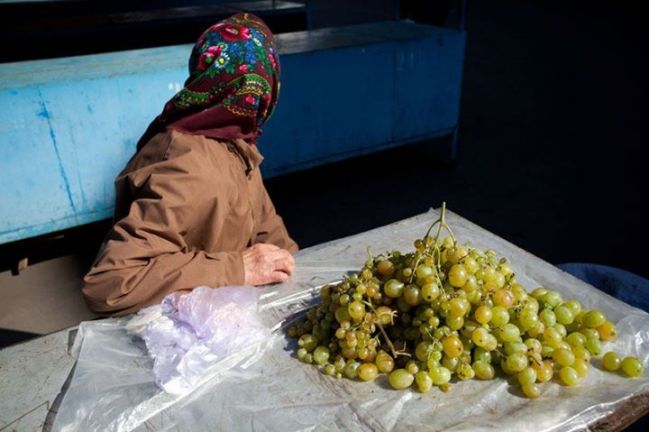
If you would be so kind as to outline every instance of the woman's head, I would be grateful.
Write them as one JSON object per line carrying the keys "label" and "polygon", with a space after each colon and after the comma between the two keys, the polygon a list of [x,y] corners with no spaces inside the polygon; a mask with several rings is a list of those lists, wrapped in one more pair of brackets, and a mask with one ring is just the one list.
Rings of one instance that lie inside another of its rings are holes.
{"label": "woman's head", "polygon": [[239,13],[212,26],[203,33],[194,46],[189,62],[189,76],[184,86],[165,106],[163,111],[151,125],[138,144],[138,149],[154,135],[167,127],[187,133],[203,135],[218,139],[242,138],[254,142],[260,131],[260,127],[271,115],[277,103],[280,85],[280,67],[272,33],[263,21],[251,14]]}

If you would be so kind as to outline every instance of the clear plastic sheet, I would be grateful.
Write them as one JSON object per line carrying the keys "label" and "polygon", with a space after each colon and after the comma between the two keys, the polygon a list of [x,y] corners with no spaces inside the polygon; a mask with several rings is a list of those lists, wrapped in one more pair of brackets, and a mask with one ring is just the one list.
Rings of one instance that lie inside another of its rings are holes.
{"label": "clear plastic sheet", "polygon": [[[128,319],[110,319],[82,324],[74,347],[78,360],[53,426],[53,430],[116,431],[143,430],[151,431],[224,430],[300,431],[305,430],[469,430],[568,431],[586,429],[589,424],[614,412],[630,398],[649,393],[649,378],[628,379],[600,370],[595,360],[587,378],[571,389],[553,382],[542,385],[542,395],[534,401],[523,398],[515,387],[502,378],[484,382],[473,380],[455,384],[450,394],[434,390],[425,394],[391,390],[384,375],[372,383],[331,379],[312,366],[299,363],[293,353],[294,342],[284,335],[284,329],[317,299],[317,288],[359,268],[366,259],[368,245],[376,253],[395,249],[410,250],[413,239],[420,237],[438,213],[432,210],[425,214],[371,231],[304,250],[296,255],[297,271],[288,283],[261,289],[259,317],[274,333],[265,342],[225,358],[204,379],[194,392],[181,396],[168,394],[155,385],[151,361],[142,345],[135,342],[125,329]],[[544,286],[560,291],[565,298],[578,298],[585,307],[602,309],[617,326],[621,337],[604,348],[638,356],[647,369],[649,365],[649,315],[603,293],[452,213],[447,213],[447,219],[460,241],[470,241],[480,248],[491,248],[509,259],[518,277],[529,290],[537,286]]]}

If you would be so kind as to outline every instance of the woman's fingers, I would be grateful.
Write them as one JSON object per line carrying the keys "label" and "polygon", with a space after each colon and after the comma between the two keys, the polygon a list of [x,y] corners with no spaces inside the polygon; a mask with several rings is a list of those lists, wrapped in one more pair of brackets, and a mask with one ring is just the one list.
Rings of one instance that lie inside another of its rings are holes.
{"label": "woman's fingers", "polygon": [[242,254],[244,266],[244,273],[245,283],[251,285],[262,285],[270,283],[283,282],[293,273],[295,266],[295,262],[293,257],[289,252],[274,245],[259,243],[245,250]]}
{"label": "woman's fingers", "polygon": [[286,252],[277,255],[273,262],[275,266],[275,270],[279,270],[284,272],[290,275],[294,272],[295,264],[294,259],[291,254],[285,251],[280,252]]}
{"label": "woman's fingers", "polygon": [[289,278],[289,274],[286,273],[282,271],[274,271],[271,276],[272,280],[271,283],[279,283],[284,282]]}

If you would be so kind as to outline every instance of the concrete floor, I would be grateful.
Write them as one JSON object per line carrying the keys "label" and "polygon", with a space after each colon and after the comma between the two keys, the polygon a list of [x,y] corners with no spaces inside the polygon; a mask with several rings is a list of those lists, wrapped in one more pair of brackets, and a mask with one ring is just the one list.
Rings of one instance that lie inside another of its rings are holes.
{"label": "concrete floor", "polygon": [[[595,262],[621,267],[647,277],[647,192],[645,169],[647,108],[649,66],[644,41],[647,31],[638,12],[585,1],[561,2],[495,0],[488,2],[471,2],[467,17],[468,41],[462,105],[459,155],[455,166],[444,165],[433,151],[441,142],[424,142],[269,180],[267,187],[294,238],[304,247],[403,219],[446,201],[452,210],[550,262]],[[71,250],[58,259],[33,265],[19,276],[0,273],[0,338],[0,347],[34,334],[48,333],[91,317],[79,294],[80,278],[87,267],[88,257]]]}

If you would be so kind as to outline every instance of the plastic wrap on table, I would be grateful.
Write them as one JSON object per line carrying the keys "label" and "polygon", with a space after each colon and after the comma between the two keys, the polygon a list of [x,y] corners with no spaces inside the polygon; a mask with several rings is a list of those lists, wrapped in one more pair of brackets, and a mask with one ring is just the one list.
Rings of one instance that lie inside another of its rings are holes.
{"label": "plastic wrap on table", "polygon": [[[194,391],[181,397],[167,394],[155,385],[151,362],[142,346],[134,343],[124,328],[129,319],[113,319],[82,324],[75,346],[78,358],[74,374],[54,422],[53,430],[116,431],[141,430],[261,430],[265,431],[338,430],[382,431],[395,430],[472,430],[563,431],[582,430],[595,421],[611,414],[631,398],[649,393],[649,377],[630,379],[600,370],[598,361],[594,360],[587,377],[575,387],[566,387],[553,382],[542,385],[542,395],[536,400],[524,399],[517,388],[501,377],[491,381],[472,380],[457,383],[449,394],[435,390],[422,395],[413,390],[397,391],[391,389],[384,375],[371,383],[332,379],[313,366],[300,363],[293,354],[295,343],[285,336],[285,326],[317,300],[318,287],[359,269],[367,257],[367,245],[376,253],[389,250],[410,250],[413,239],[421,237],[438,212],[431,212],[367,232],[301,251],[296,255],[297,271],[288,283],[264,288],[260,300],[260,317],[266,325],[274,329],[272,337],[249,351],[230,356]],[[615,299],[450,212],[446,216],[458,239],[482,248],[491,248],[509,259],[518,279],[530,290],[539,285],[559,291],[564,297],[577,299],[587,308],[600,308],[617,326],[620,338],[605,345],[605,349],[637,356],[647,369],[649,365],[649,314]]]}

